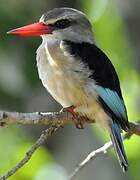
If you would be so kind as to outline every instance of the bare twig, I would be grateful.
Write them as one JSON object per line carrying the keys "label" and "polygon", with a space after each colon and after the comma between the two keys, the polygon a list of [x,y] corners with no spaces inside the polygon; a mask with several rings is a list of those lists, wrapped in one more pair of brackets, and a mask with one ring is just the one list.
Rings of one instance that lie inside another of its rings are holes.
{"label": "bare twig", "polygon": [[14,174],[29,161],[33,154],[45,141],[50,136],[55,132],[56,132],[61,125],[59,124],[60,125],[53,126],[42,132],[40,137],[39,138],[26,153],[25,157],[14,167],[5,174],[4,176],[0,177],[0,180],[4,180],[13,175]]}
{"label": "bare twig", "polygon": [[112,142],[110,141],[108,142],[101,147],[96,150],[93,151],[89,154],[88,155],[74,170],[68,178],[68,180],[73,180],[81,169],[83,169],[89,162],[90,161],[95,158],[101,154],[103,154],[107,153],[108,150],[112,148]]}
{"label": "bare twig", "polygon": [[[68,180],[73,180],[81,169],[83,169],[90,161],[94,159],[101,154],[106,154],[113,146],[111,141],[110,141],[106,143],[101,147],[96,150],[93,151],[89,154],[87,156],[74,170],[68,178]],[[138,123],[134,123],[130,122],[129,125],[130,123],[130,128],[129,132],[127,132],[124,136],[123,140],[128,139],[134,134],[138,135],[139,137],[140,135],[140,121],[136,122]]]}

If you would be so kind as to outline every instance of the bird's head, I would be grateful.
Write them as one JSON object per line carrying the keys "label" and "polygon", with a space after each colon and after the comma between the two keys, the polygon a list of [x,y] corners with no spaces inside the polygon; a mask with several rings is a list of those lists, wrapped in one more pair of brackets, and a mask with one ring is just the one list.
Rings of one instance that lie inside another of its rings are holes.
{"label": "bird's head", "polygon": [[56,8],[44,14],[43,14],[39,22],[29,25],[24,26],[20,28],[15,29],[8,32],[8,34],[10,34],[22,36],[42,36],[43,40],[47,40],[47,39],[52,37],[57,39],[60,40],[69,40],[79,42],[83,42],[81,41],[88,42],[93,42],[93,37],[91,24],[83,12],[70,8]]}

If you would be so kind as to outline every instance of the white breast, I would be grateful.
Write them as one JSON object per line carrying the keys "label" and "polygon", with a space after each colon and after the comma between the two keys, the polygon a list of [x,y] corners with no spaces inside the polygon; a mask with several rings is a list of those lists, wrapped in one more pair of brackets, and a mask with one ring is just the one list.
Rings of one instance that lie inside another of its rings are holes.
{"label": "white breast", "polygon": [[56,47],[53,51],[55,55],[55,61],[53,58],[53,54],[51,57],[49,50],[51,51],[53,49],[46,47],[40,46],[39,51],[38,49],[37,61],[39,76],[42,81],[42,82],[45,87],[49,92],[63,107],[67,107],[72,105],[81,103],[82,99],[85,95],[84,88],[84,84],[82,83],[86,83],[84,79],[83,79],[71,69],[72,68],[68,66],[75,66],[71,64],[64,64],[67,63],[64,56],[61,51],[60,48]]}
{"label": "white breast", "polygon": [[54,42],[56,43],[52,44],[43,44],[38,48],[37,53],[37,64],[38,68],[39,76],[43,84],[50,94],[64,107],[74,106],[76,107],[76,111],[91,118],[91,116],[94,120],[96,115],[98,117],[102,115],[98,112],[103,111],[103,114],[105,114],[97,101],[97,95],[95,91],[94,90],[95,84],[94,80],[88,78],[89,74],[88,75],[89,71],[80,61],[81,60],[75,60],[73,56],[68,56],[68,54],[63,52],[62,44]]}

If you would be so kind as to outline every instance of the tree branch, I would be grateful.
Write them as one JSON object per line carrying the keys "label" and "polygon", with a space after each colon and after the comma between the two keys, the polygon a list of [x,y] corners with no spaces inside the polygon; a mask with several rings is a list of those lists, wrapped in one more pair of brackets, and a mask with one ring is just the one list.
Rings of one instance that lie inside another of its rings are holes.
{"label": "tree branch", "polygon": [[[88,154],[86,158],[77,166],[68,178],[68,180],[72,180],[75,179],[76,175],[92,160],[99,156],[101,154],[106,154],[113,146],[112,142],[110,141],[106,143],[101,147],[96,150],[95,150]],[[130,126],[129,132],[125,133],[124,138],[123,136],[123,140],[128,139],[134,134],[138,135],[139,137],[140,135],[140,121],[139,121],[136,123],[129,122]]]}
{"label": "tree branch", "polygon": [[33,154],[45,141],[46,139],[47,141],[47,138],[57,131],[61,125],[55,125],[57,126],[53,126],[44,131],[42,131],[41,136],[39,138],[31,147],[26,153],[25,157],[14,167],[5,174],[4,176],[0,177],[0,180],[4,180],[16,173],[19,169],[25,165],[31,158]]}
{"label": "tree branch", "polygon": [[40,112],[26,113],[12,112],[4,111],[0,111],[0,126],[14,124],[39,124],[48,125],[61,124],[61,123],[63,124],[72,122],[72,114],[68,112],[62,112],[64,111],[56,112],[46,112],[48,113]]}
{"label": "tree branch", "polygon": [[[30,160],[33,154],[44,142],[50,136],[55,132],[62,126],[73,121],[73,116],[71,113],[67,112],[59,111],[61,112],[49,112],[45,113],[41,112],[25,113],[11,112],[4,111],[0,111],[0,126],[15,124],[37,124],[51,125],[51,127],[46,130],[42,132],[39,138],[26,153],[26,154],[22,160],[14,167],[4,175],[5,176],[0,177],[0,180],[4,180],[16,173],[16,172]],[[90,153],[78,166],[73,172],[68,179],[69,180],[70,180],[74,179],[77,174],[90,160],[95,158],[96,157],[101,154],[105,154],[111,147],[112,149],[112,144],[113,143],[109,142],[102,147]],[[127,139],[131,137],[131,135],[135,134],[139,136],[140,136],[140,122],[136,123],[134,123],[130,122],[130,128],[129,132],[125,134],[124,139]],[[89,120],[87,123],[91,123]]]}

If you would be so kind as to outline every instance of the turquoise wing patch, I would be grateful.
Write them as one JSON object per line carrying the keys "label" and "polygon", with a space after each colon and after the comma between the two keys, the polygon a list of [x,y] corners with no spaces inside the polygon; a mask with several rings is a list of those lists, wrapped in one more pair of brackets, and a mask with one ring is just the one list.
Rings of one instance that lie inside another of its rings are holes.
{"label": "turquoise wing patch", "polygon": [[125,106],[123,101],[119,96],[117,92],[112,90],[108,88],[104,88],[100,86],[96,86],[96,91],[98,94],[103,100],[107,105],[118,117],[122,118],[127,119],[127,114]]}

